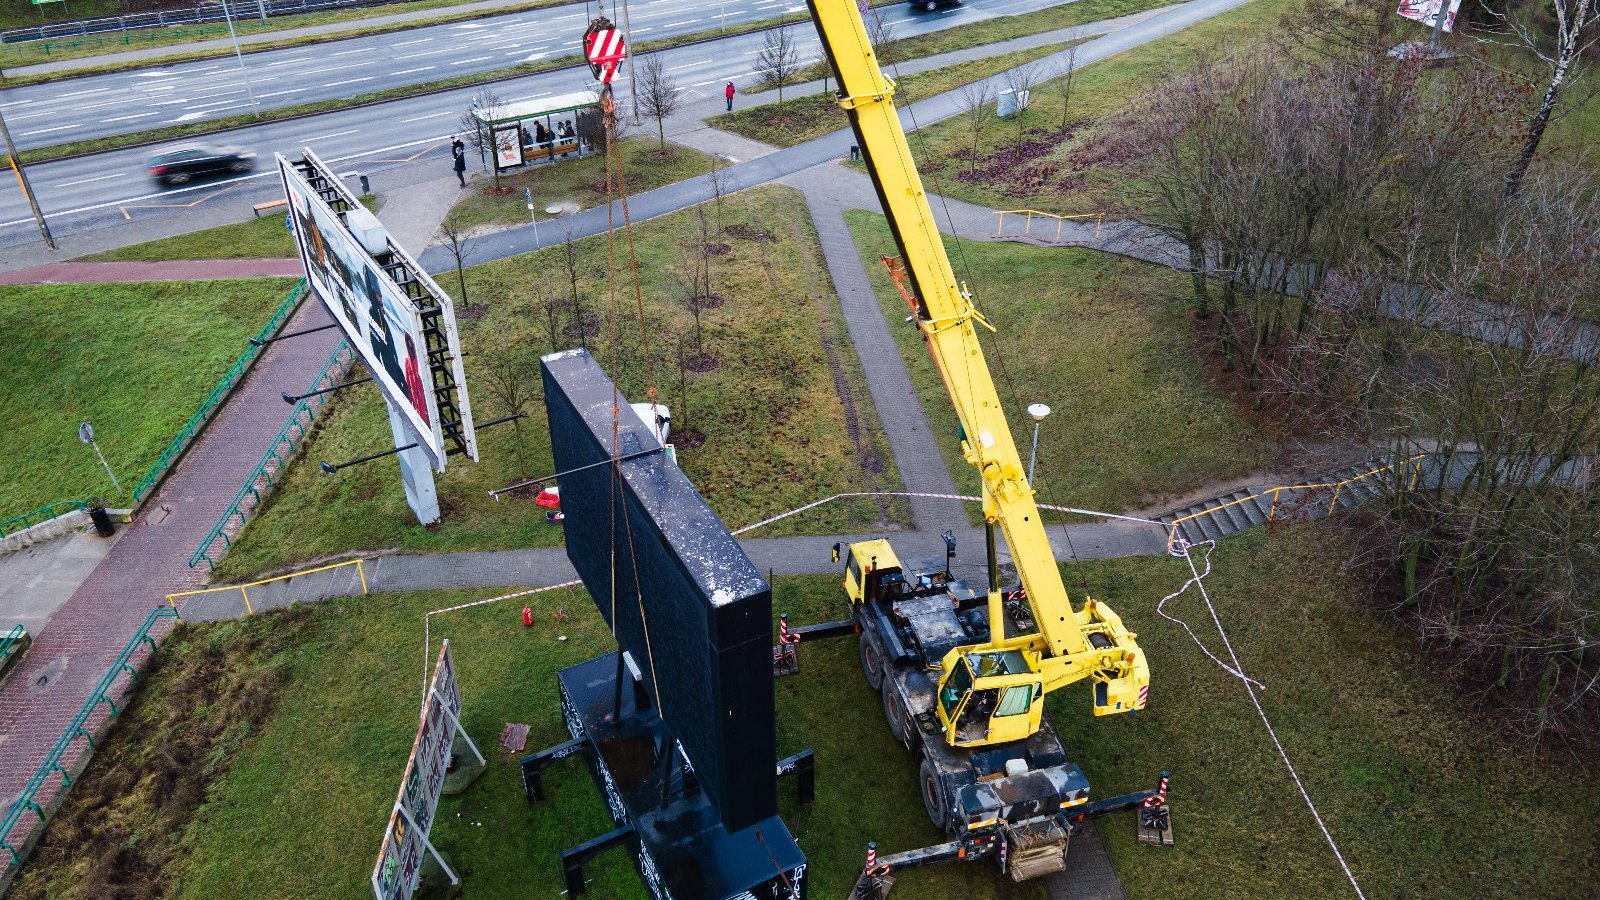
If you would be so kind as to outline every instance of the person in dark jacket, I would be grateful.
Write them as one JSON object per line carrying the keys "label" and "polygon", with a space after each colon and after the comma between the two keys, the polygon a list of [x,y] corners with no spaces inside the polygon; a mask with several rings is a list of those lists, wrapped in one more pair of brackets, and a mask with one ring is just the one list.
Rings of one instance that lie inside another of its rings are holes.
{"label": "person in dark jacket", "polygon": [[465,174],[466,166],[465,145],[458,135],[452,138],[451,151],[454,163],[454,170],[462,187],[466,186]]}

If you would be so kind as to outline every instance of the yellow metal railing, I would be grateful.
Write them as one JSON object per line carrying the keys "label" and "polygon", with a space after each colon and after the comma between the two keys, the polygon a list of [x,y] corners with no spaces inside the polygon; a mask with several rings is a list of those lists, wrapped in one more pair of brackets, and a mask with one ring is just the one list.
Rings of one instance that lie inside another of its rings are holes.
{"label": "yellow metal railing", "polygon": [[1061,215],[1028,209],[1019,210],[996,210],[997,226],[996,237],[1002,237],[1006,215],[1021,215],[1026,217],[1025,235],[1031,236],[1032,223],[1035,217],[1055,220],[1057,224],[1056,234],[1054,240],[1060,243],[1063,224],[1068,220],[1093,219],[1095,223],[1095,240],[1099,239],[1105,213],[1096,213]]}
{"label": "yellow metal railing", "polygon": [[253,615],[253,607],[248,594],[248,589],[294,578],[350,566],[356,566],[360,581],[363,595],[368,594],[368,587],[364,571],[364,559],[359,558],[256,581],[245,584],[219,587],[170,594],[165,597],[172,608],[178,610],[177,599],[202,595],[237,591],[242,599],[246,616]]}
{"label": "yellow metal railing", "polygon": [[1271,496],[1272,500],[1267,519],[1268,524],[1274,523],[1283,492],[1299,492],[1332,489],[1333,493],[1326,514],[1331,515],[1336,511],[1339,498],[1343,489],[1352,484],[1392,472],[1409,466],[1412,471],[1406,490],[1414,490],[1420,478],[1422,463],[1428,454],[1419,454],[1399,462],[1378,467],[1358,475],[1335,482],[1313,483],[1275,487],[1177,518],[1168,523],[1169,532],[1168,545],[1169,551],[1176,539],[1181,524],[1231,507]]}

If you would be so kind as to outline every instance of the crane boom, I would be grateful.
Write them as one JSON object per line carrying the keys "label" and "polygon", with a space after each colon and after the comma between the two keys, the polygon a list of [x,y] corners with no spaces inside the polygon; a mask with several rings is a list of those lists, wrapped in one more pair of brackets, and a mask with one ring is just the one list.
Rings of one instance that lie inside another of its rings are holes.
{"label": "crane boom", "polygon": [[[994,650],[1022,651],[1028,664],[1027,674],[1046,691],[1090,676],[1096,680],[1095,713],[1132,711],[1144,707],[1149,675],[1142,651],[1113,611],[1090,598],[1076,611],[1067,593],[978,338],[977,326],[989,327],[953,271],[892,99],[895,84],[880,71],[860,11],[851,0],[808,0],[824,50],[838,77],[840,105],[846,110],[902,260],[903,269],[887,259],[936,362],[962,427],[962,456],[981,474],[985,522],[1001,528],[1039,629],[1038,634],[1006,639],[998,592],[991,588],[990,642],[953,651],[944,662],[940,688],[942,697],[963,662],[957,658]],[[1009,680],[988,679],[997,689],[1018,678],[1017,665],[990,667]],[[984,668],[970,661],[966,692],[971,694],[973,680],[986,681]],[[946,715],[941,704],[940,718],[953,736],[956,705]]]}

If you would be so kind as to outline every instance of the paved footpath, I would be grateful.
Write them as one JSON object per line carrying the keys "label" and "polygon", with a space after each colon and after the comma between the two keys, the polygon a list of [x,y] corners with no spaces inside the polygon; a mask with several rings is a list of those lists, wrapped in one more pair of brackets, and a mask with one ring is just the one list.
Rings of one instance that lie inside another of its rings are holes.
{"label": "paved footpath", "polygon": [[75,261],[59,262],[0,274],[0,284],[63,284],[203,280],[302,276],[304,271],[299,259],[184,260],[176,261]]}
{"label": "paved footpath", "polygon": [[[189,554],[218,519],[286,418],[280,394],[303,390],[331,353],[338,339],[331,330],[272,344],[198,442],[109,553],[39,634],[20,670],[9,676],[0,692],[0,807],[7,810],[122,648],[166,593],[199,586],[204,575],[187,567]],[[306,302],[284,327],[293,330],[325,324],[329,317],[319,303]],[[20,843],[36,819],[28,812],[6,839]],[[102,721],[108,712],[103,704],[91,722]],[[0,852],[0,866],[9,865],[9,855]],[[134,660],[141,663],[147,654],[142,648]]]}

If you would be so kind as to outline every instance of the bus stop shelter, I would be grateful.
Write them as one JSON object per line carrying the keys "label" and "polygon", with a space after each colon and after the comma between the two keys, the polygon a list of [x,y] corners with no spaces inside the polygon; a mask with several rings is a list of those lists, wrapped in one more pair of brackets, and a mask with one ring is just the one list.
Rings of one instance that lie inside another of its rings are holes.
{"label": "bus stop shelter", "polygon": [[[472,114],[489,138],[484,144],[494,149],[493,164],[501,171],[573,154],[580,156],[594,148],[580,137],[586,130],[581,123],[585,118],[598,115],[598,95],[593,91],[586,90],[577,92],[495,105],[492,109],[474,108]],[[542,123],[550,138],[541,142],[535,139],[535,123]],[[557,125],[570,125],[570,136],[556,136]]]}

